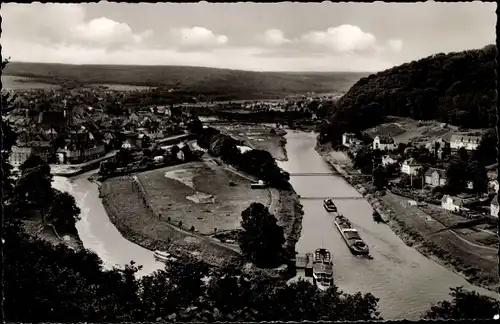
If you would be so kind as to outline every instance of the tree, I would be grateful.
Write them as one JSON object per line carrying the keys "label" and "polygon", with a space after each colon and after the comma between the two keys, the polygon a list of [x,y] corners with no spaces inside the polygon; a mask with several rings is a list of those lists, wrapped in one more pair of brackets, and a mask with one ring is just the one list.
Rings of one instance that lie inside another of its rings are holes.
{"label": "tree", "polygon": [[76,204],[74,197],[67,192],[63,192],[56,190],[53,200],[51,204],[47,213],[46,220],[53,223],[56,228],[72,233],[77,233],[75,226],[76,222],[80,219],[80,208]]}
{"label": "tree", "polygon": [[453,157],[450,161],[446,170],[447,183],[447,187],[448,187],[456,191],[461,191],[464,187],[466,183],[467,163],[457,157]]}
{"label": "tree", "polygon": [[484,319],[492,320],[499,311],[499,304],[497,300],[487,296],[478,294],[477,292],[473,291],[464,290],[463,287],[458,287],[454,288],[450,288],[450,295],[452,298],[451,302],[446,300],[433,305],[423,316],[423,319],[440,320]]}
{"label": "tree", "polygon": [[19,170],[22,172],[24,172],[29,169],[35,168],[39,166],[41,166],[45,164],[45,161],[38,155],[34,155],[32,154],[20,165]]}
{"label": "tree", "polygon": [[121,148],[116,154],[115,157],[115,159],[118,165],[125,165],[131,162],[133,158],[132,153],[129,151],[131,150]]}
{"label": "tree", "polygon": [[175,301],[176,307],[186,307],[197,303],[198,298],[204,293],[204,284],[202,280],[208,275],[209,271],[208,265],[201,261],[189,257],[181,261],[173,262],[169,265],[170,266],[165,268],[166,273],[173,288],[172,289],[170,297],[172,301]]}
{"label": "tree", "polygon": [[283,245],[285,241],[283,228],[278,225],[276,219],[262,203],[252,203],[249,207],[242,212],[242,219],[241,224],[243,231],[238,239],[240,247],[244,255],[252,262],[260,266],[269,267],[278,266],[280,262],[280,257],[283,252]]}
{"label": "tree", "polygon": [[478,161],[472,160],[469,164],[467,171],[467,176],[468,180],[472,181],[473,185],[473,190],[478,193],[483,193],[487,191],[488,186],[488,182],[487,171],[484,165]]}
{"label": "tree", "polygon": [[382,166],[378,166],[373,170],[372,179],[373,185],[378,189],[380,190],[384,188],[387,184],[388,183],[385,170]]}
{"label": "tree", "polygon": [[364,148],[359,151],[358,152],[354,158],[353,163],[354,167],[357,169],[361,170],[362,173],[367,174],[371,174],[372,172],[373,167],[372,154],[365,148]]}
{"label": "tree", "polygon": [[473,153],[472,159],[479,161],[484,165],[490,165],[497,162],[497,152],[496,154],[497,146],[497,141],[496,130],[494,129],[488,131],[482,138],[480,143],[477,149]]}
{"label": "tree", "polygon": [[[12,147],[16,143],[17,135],[5,118],[7,114],[11,112],[14,108],[14,101],[17,97],[11,93],[2,91],[1,96],[2,117],[0,130],[2,139],[0,145],[2,171],[2,177],[1,179],[3,192],[2,193],[2,204],[8,199],[10,198],[13,193],[14,187],[14,178],[12,172],[13,168],[8,162]],[[1,71],[8,65],[8,60],[4,59],[1,63]]]}
{"label": "tree", "polygon": [[203,123],[197,118],[190,120],[187,124],[187,128],[190,132],[195,134],[199,134],[202,132],[203,128]]}
{"label": "tree", "polygon": [[52,176],[50,172],[50,166],[46,164],[32,168],[26,169],[22,172],[20,177],[17,181],[14,188],[14,193],[16,201],[21,204],[31,204],[36,208],[40,209],[42,217],[42,221],[45,221],[45,214],[47,207],[49,207],[53,198],[53,190],[51,184],[52,180]]}
{"label": "tree", "polygon": [[144,134],[141,140],[141,147],[144,148],[149,148],[150,144],[151,146],[151,141],[150,137]]}
{"label": "tree", "polygon": [[469,155],[467,151],[464,147],[461,147],[458,151],[458,156],[462,161],[467,162],[469,161]]}
{"label": "tree", "polygon": [[193,160],[194,156],[194,155],[189,145],[185,144],[181,149],[181,150],[183,153],[185,161],[189,161]]}

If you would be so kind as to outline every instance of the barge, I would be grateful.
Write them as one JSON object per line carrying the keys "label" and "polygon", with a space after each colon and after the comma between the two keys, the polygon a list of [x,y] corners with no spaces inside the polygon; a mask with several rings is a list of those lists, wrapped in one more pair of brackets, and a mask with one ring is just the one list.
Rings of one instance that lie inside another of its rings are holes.
{"label": "barge", "polygon": [[348,219],[342,215],[335,216],[334,222],[342,237],[353,254],[358,254],[365,255],[369,254],[369,248],[361,238],[357,230],[353,227]]}

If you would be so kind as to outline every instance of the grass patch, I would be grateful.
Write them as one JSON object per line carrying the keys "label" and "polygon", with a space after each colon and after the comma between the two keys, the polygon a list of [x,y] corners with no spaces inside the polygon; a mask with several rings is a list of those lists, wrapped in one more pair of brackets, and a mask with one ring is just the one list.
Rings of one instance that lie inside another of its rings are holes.
{"label": "grass patch", "polygon": [[[165,168],[144,172],[137,176],[145,191],[151,208],[161,215],[162,221],[166,221],[170,216],[171,224],[178,225],[181,221],[183,228],[189,229],[193,226],[201,234],[209,235],[214,233],[214,228],[221,230],[231,230],[240,228],[241,212],[253,202],[260,202],[266,205],[270,204],[270,194],[268,190],[255,190],[250,188],[250,181],[209,162],[197,162],[184,165]],[[230,186],[230,181],[236,185]]]}

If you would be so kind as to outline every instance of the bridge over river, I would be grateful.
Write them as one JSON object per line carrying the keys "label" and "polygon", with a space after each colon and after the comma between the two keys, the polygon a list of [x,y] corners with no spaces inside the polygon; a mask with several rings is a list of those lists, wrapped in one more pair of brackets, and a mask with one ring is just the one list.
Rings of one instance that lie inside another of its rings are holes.
{"label": "bridge over river", "polygon": [[[318,173],[289,173],[290,176],[339,176],[339,173],[335,172],[322,172]],[[349,176],[372,177],[372,175],[364,174],[358,174],[354,173],[356,174],[349,174]]]}
{"label": "bridge over river", "polygon": [[313,196],[315,197],[300,196],[300,199],[303,200],[316,200],[333,199],[334,201],[337,200],[359,200],[366,199],[362,196],[342,197],[323,197]]}

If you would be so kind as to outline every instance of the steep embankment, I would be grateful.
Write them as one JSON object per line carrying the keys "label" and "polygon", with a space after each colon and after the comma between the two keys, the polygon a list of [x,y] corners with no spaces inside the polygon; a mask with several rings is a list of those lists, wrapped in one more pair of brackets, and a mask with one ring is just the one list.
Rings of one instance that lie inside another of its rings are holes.
{"label": "steep embankment", "polygon": [[367,73],[347,73],[343,72],[313,73],[289,73],[257,72],[200,67],[178,66],[144,66],[110,65],[77,65],[11,62],[5,70],[3,74],[31,78],[37,81],[53,84],[73,83],[85,85],[94,84],[113,84],[147,86],[164,86],[190,92],[195,96],[202,95],[209,99],[216,100],[258,99],[281,97],[287,95],[300,94],[312,91],[319,93],[344,92]]}
{"label": "steep embankment", "polygon": [[481,128],[492,127],[496,120],[496,101],[495,97],[496,85],[495,66],[496,46],[490,45],[481,49],[445,54],[441,53],[395,67],[360,79],[337,103],[330,111],[330,125],[322,129],[322,139],[331,139],[336,138],[345,131],[356,131],[363,130],[381,123],[385,117],[390,115],[404,117],[408,117],[419,120],[437,120],[459,126],[471,128]]}

